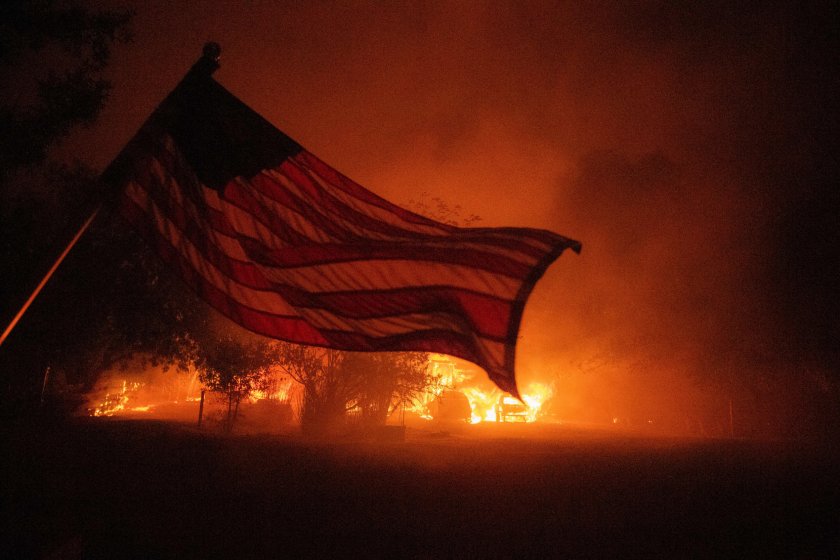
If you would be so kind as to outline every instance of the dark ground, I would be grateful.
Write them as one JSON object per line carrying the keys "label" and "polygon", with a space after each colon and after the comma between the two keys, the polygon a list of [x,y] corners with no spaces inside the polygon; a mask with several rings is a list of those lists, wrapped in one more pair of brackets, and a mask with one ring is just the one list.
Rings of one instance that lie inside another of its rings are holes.
{"label": "dark ground", "polygon": [[556,426],[539,429],[529,425],[476,426],[447,434],[410,430],[405,443],[349,441],[308,441],[296,436],[224,436],[200,432],[188,426],[145,421],[104,421],[90,419],[62,425],[6,427],[2,463],[2,556],[10,558],[248,558],[312,557],[399,558],[647,558],[651,557],[762,558],[840,558],[840,455],[821,444],[677,439],[621,435]]}

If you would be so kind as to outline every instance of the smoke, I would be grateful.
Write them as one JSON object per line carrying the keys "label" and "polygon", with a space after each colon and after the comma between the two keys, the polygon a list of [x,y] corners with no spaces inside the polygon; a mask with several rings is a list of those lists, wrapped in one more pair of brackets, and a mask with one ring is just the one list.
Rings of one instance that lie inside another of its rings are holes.
{"label": "smoke", "polygon": [[538,284],[525,314],[517,365],[524,380],[560,377],[579,395],[631,395],[629,408],[645,408],[651,395],[675,408],[696,397],[696,387],[720,387],[736,371],[794,368],[805,360],[823,370],[837,363],[837,284],[836,163],[827,147],[836,129],[836,114],[829,106],[837,85],[832,60],[831,18],[784,2],[746,6],[717,1],[690,6],[656,2],[592,5],[496,1],[372,4],[358,2],[291,6],[188,3],[149,3],[137,13],[135,45],[116,57],[113,100],[99,127],[72,147],[106,163],[199,53],[202,42],[212,38],[223,44],[222,68],[215,77],[256,110],[330,164],[384,197],[404,204],[426,192],[483,217],[482,224],[545,227],[583,241],[583,255],[564,255]]}

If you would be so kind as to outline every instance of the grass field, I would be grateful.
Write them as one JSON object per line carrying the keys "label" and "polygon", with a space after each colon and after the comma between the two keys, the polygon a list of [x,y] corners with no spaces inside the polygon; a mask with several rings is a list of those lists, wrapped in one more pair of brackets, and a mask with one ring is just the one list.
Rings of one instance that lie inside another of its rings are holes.
{"label": "grass field", "polygon": [[2,556],[10,558],[267,558],[298,557],[347,558],[768,558],[840,558],[840,454],[821,443],[677,439],[554,426],[514,425],[466,426],[454,431],[409,430],[403,444],[352,439],[308,440],[294,434],[221,436],[174,423],[88,419],[60,425],[7,427],[2,462]]}

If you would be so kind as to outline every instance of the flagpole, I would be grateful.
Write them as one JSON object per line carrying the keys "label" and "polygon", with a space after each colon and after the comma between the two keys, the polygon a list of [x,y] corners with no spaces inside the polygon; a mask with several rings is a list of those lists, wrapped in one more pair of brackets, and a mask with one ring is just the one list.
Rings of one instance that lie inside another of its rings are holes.
{"label": "flagpole", "polygon": [[29,297],[0,336],[0,344],[1,346],[35,299],[63,261],[72,248],[73,248],[98,214],[101,208],[101,203],[91,214],[82,225],[64,249]]}
{"label": "flagpole", "polygon": [[[44,287],[69,253],[89,227],[99,213],[104,203],[101,202],[87,218],[25,302],[0,336],[0,347],[2,345]],[[194,64],[190,72],[205,72],[212,74],[219,66],[219,60],[221,52],[221,48],[218,43],[209,42],[204,45],[201,58]],[[127,150],[123,149],[103,173],[102,178],[107,180],[108,172],[118,167],[118,162]]]}

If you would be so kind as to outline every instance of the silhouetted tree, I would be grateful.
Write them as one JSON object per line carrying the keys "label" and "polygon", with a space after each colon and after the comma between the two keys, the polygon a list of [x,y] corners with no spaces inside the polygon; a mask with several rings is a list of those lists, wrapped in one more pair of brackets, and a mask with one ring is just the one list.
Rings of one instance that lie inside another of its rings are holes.
{"label": "silhouetted tree", "polygon": [[383,424],[391,413],[399,406],[416,398],[427,389],[434,380],[427,372],[427,354],[418,352],[380,353],[352,353],[280,342],[275,344],[275,359],[279,367],[304,388],[299,415],[303,432],[314,433],[332,430],[343,424],[348,410],[359,409],[363,422],[371,424]]}
{"label": "silhouetted tree", "polygon": [[[5,326],[52,263],[88,209],[85,203],[98,189],[97,172],[80,163],[59,163],[51,159],[52,150],[74,130],[94,122],[104,105],[111,86],[105,75],[114,44],[130,40],[131,12],[124,10],[103,10],[71,5],[67,2],[10,0],[0,10],[0,82],[3,92],[0,102],[0,260],[4,264],[0,292],[0,318]],[[104,344],[87,345],[94,330],[101,341],[109,338],[101,331],[104,298],[121,283],[115,281],[103,287],[102,272],[111,263],[101,258],[86,275],[68,265],[58,273],[64,277],[64,286],[54,280],[0,350],[0,368],[4,375],[2,407],[14,411],[35,400],[46,365],[67,366],[67,379],[76,384],[80,365],[109,362]],[[100,250],[104,243],[88,241],[90,250]],[[76,254],[75,264],[91,264]],[[87,304],[90,314],[79,309]],[[124,299],[137,292],[128,292]]]}
{"label": "silhouetted tree", "polygon": [[359,391],[358,384],[360,379],[343,375],[342,365],[347,355],[342,351],[298,345],[279,341],[275,346],[275,360],[279,368],[303,387],[303,394],[300,409],[300,420],[303,431],[309,433],[329,431],[343,422],[346,412]]}
{"label": "silhouetted tree", "polygon": [[359,379],[358,392],[351,403],[353,407],[359,409],[363,422],[367,424],[380,425],[384,424],[391,414],[401,406],[415,400],[435,382],[428,369],[428,354],[420,352],[396,352],[392,353],[347,353],[341,367],[343,375]]}
{"label": "silhouetted tree", "polygon": [[115,43],[129,41],[132,12],[125,10],[95,10],[53,1],[6,0],[0,13],[0,71],[4,83],[15,83],[14,96],[8,96],[0,107],[0,127],[4,132],[0,138],[0,183],[18,169],[44,164],[50,151],[77,126],[93,124],[100,112],[112,86],[103,73],[111,58],[111,48]]}
{"label": "silhouetted tree", "polygon": [[242,399],[247,398],[256,387],[260,379],[266,375],[273,363],[274,356],[269,342],[263,339],[252,338],[243,340],[230,336],[225,336],[219,339],[207,341],[200,344],[199,355],[197,362],[201,380],[210,390],[225,395],[227,402],[227,410],[224,426],[226,431],[231,431],[237,416]]}

